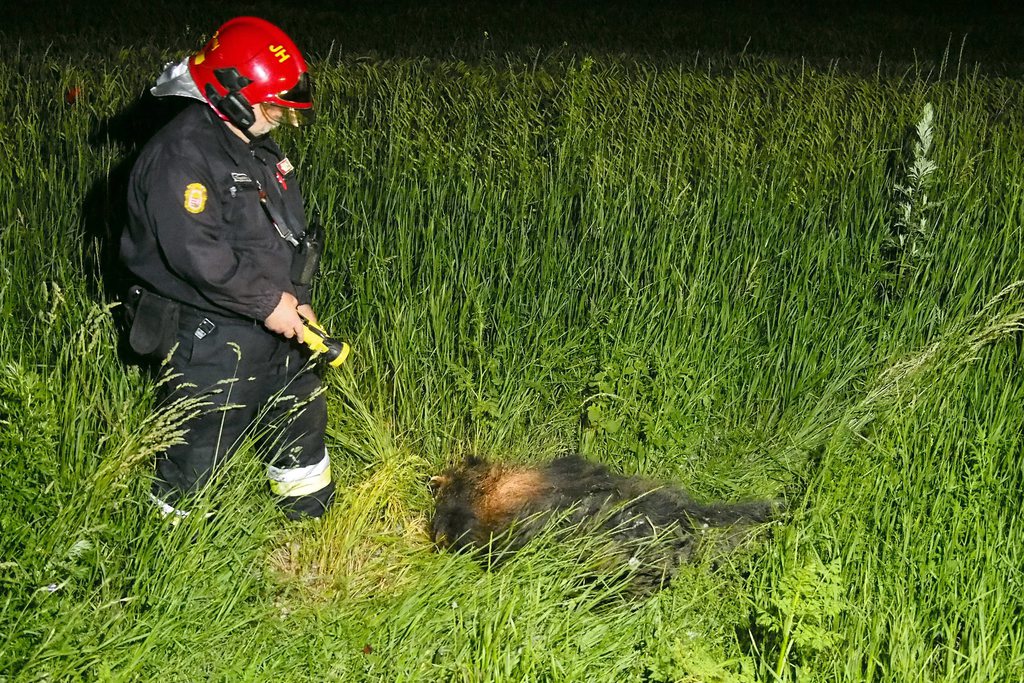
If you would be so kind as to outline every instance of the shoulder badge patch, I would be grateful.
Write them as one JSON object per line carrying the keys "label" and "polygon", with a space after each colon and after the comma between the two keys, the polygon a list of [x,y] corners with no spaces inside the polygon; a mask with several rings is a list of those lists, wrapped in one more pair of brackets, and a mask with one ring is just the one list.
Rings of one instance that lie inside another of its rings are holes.
{"label": "shoulder badge patch", "polygon": [[195,214],[202,213],[205,209],[207,198],[207,190],[203,184],[199,183],[191,183],[185,188],[184,197],[184,208],[191,213]]}
{"label": "shoulder badge patch", "polygon": [[294,170],[294,167],[288,158],[284,156],[276,165],[276,166],[281,175],[287,176],[289,174]]}

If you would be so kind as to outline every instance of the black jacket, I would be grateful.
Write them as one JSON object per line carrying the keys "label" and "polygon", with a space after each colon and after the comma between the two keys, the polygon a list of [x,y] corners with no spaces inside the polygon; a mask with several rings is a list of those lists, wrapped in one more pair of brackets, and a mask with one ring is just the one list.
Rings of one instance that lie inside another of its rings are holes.
{"label": "black jacket", "polygon": [[262,321],[273,311],[285,291],[295,294],[300,304],[309,303],[309,287],[298,287],[290,281],[294,247],[281,237],[259,200],[261,191],[293,233],[301,235],[306,228],[303,201],[295,172],[276,144],[268,138],[248,143],[236,136],[207,105],[198,102],[183,111],[148,142],[132,170],[127,201],[129,222],[121,240],[121,255],[125,265],[141,284],[165,297],[209,311]]}

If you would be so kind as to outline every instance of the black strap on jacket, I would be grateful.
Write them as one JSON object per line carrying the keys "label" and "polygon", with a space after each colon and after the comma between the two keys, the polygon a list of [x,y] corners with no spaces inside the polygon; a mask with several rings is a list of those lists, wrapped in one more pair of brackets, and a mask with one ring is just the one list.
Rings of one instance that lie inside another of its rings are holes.
{"label": "black strap on jacket", "polygon": [[259,190],[259,199],[261,206],[279,235],[294,247],[299,247],[299,240],[288,226],[287,221],[281,211],[280,211],[269,202],[267,194],[263,189],[261,184],[257,180],[257,186]]}
{"label": "black strap on jacket", "polygon": [[[256,180],[261,206],[279,235],[294,247],[298,247],[304,234],[296,234],[291,228],[284,213],[270,202],[269,195],[260,182]],[[274,158],[278,155],[265,147],[258,149],[254,146],[250,151],[252,157],[266,168],[276,167],[276,163],[281,162],[279,158],[275,162],[265,156],[266,151]],[[275,188],[278,197],[283,200],[283,196],[279,188]]]}

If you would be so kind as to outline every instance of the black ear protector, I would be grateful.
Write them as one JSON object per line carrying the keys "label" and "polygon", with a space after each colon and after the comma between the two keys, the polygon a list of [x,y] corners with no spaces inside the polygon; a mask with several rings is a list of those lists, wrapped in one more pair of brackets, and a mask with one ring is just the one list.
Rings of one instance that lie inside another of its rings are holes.
{"label": "black ear protector", "polygon": [[206,83],[205,92],[207,98],[227,119],[249,137],[249,129],[255,122],[255,114],[252,106],[240,92],[243,88],[252,83],[251,79],[241,76],[235,67],[215,69],[214,74],[218,80],[228,91],[224,96],[218,95],[212,84]]}

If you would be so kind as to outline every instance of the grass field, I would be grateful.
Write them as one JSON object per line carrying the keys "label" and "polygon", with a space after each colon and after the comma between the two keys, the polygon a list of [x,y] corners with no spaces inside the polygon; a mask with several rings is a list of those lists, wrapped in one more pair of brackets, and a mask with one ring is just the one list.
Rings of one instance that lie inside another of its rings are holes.
{"label": "grass field", "polygon": [[[244,448],[203,501],[221,514],[172,526],[155,516],[146,498],[153,454],[181,431],[182,410],[150,414],[155,379],[119,359],[110,247],[120,221],[123,172],[159,110],[132,107],[162,65],[195,44],[207,28],[172,23],[145,45],[118,46],[124,27],[41,45],[23,42],[0,65],[7,120],[0,130],[0,532],[0,681],[126,680],[213,681],[1018,681],[1024,679],[1024,532],[1019,502],[1024,482],[1024,382],[1019,375],[1024,314],[1024,84],[1005,34],[979,44],[944,35],[939,20],[922,31],[921,59],[898,21],[887,52],[824,32],[810,46],[767,31],[751,46],[736,37],[758,20],[714,14],[720,49],[704,49],[682,28],[645,40],[596,32],[607,50],[561,42],[561,31],[472,33],[488,22],[469,12],[450,49],[444,36],[421,37],[422,47],[370,46],[379,17],[333,43],[332,14],[315,9],[282,24],[299,37],[305,24],[318,85],[319,125],[283,139],[331,236],[314,302],[325,326],[353,343],[353,358],[328,378],[329,440],[340,497],[324,521],[286,524],[265,492],[257,456]],[[670,588],[644,600],[624,598],[620,586],[588,579],[598,542],[543,539],[496,572],[471,559],[433,552],[424,528],[431,504],[423,479],[468,454],[530,463],[575,449],[622,471],[676,480],[701,499],[786,498],[791,513],[733,556],[685,567]],[[412,36],[428,14],[410,10],[399,25]],[[580,24],[608,27],[585,12]]]}

